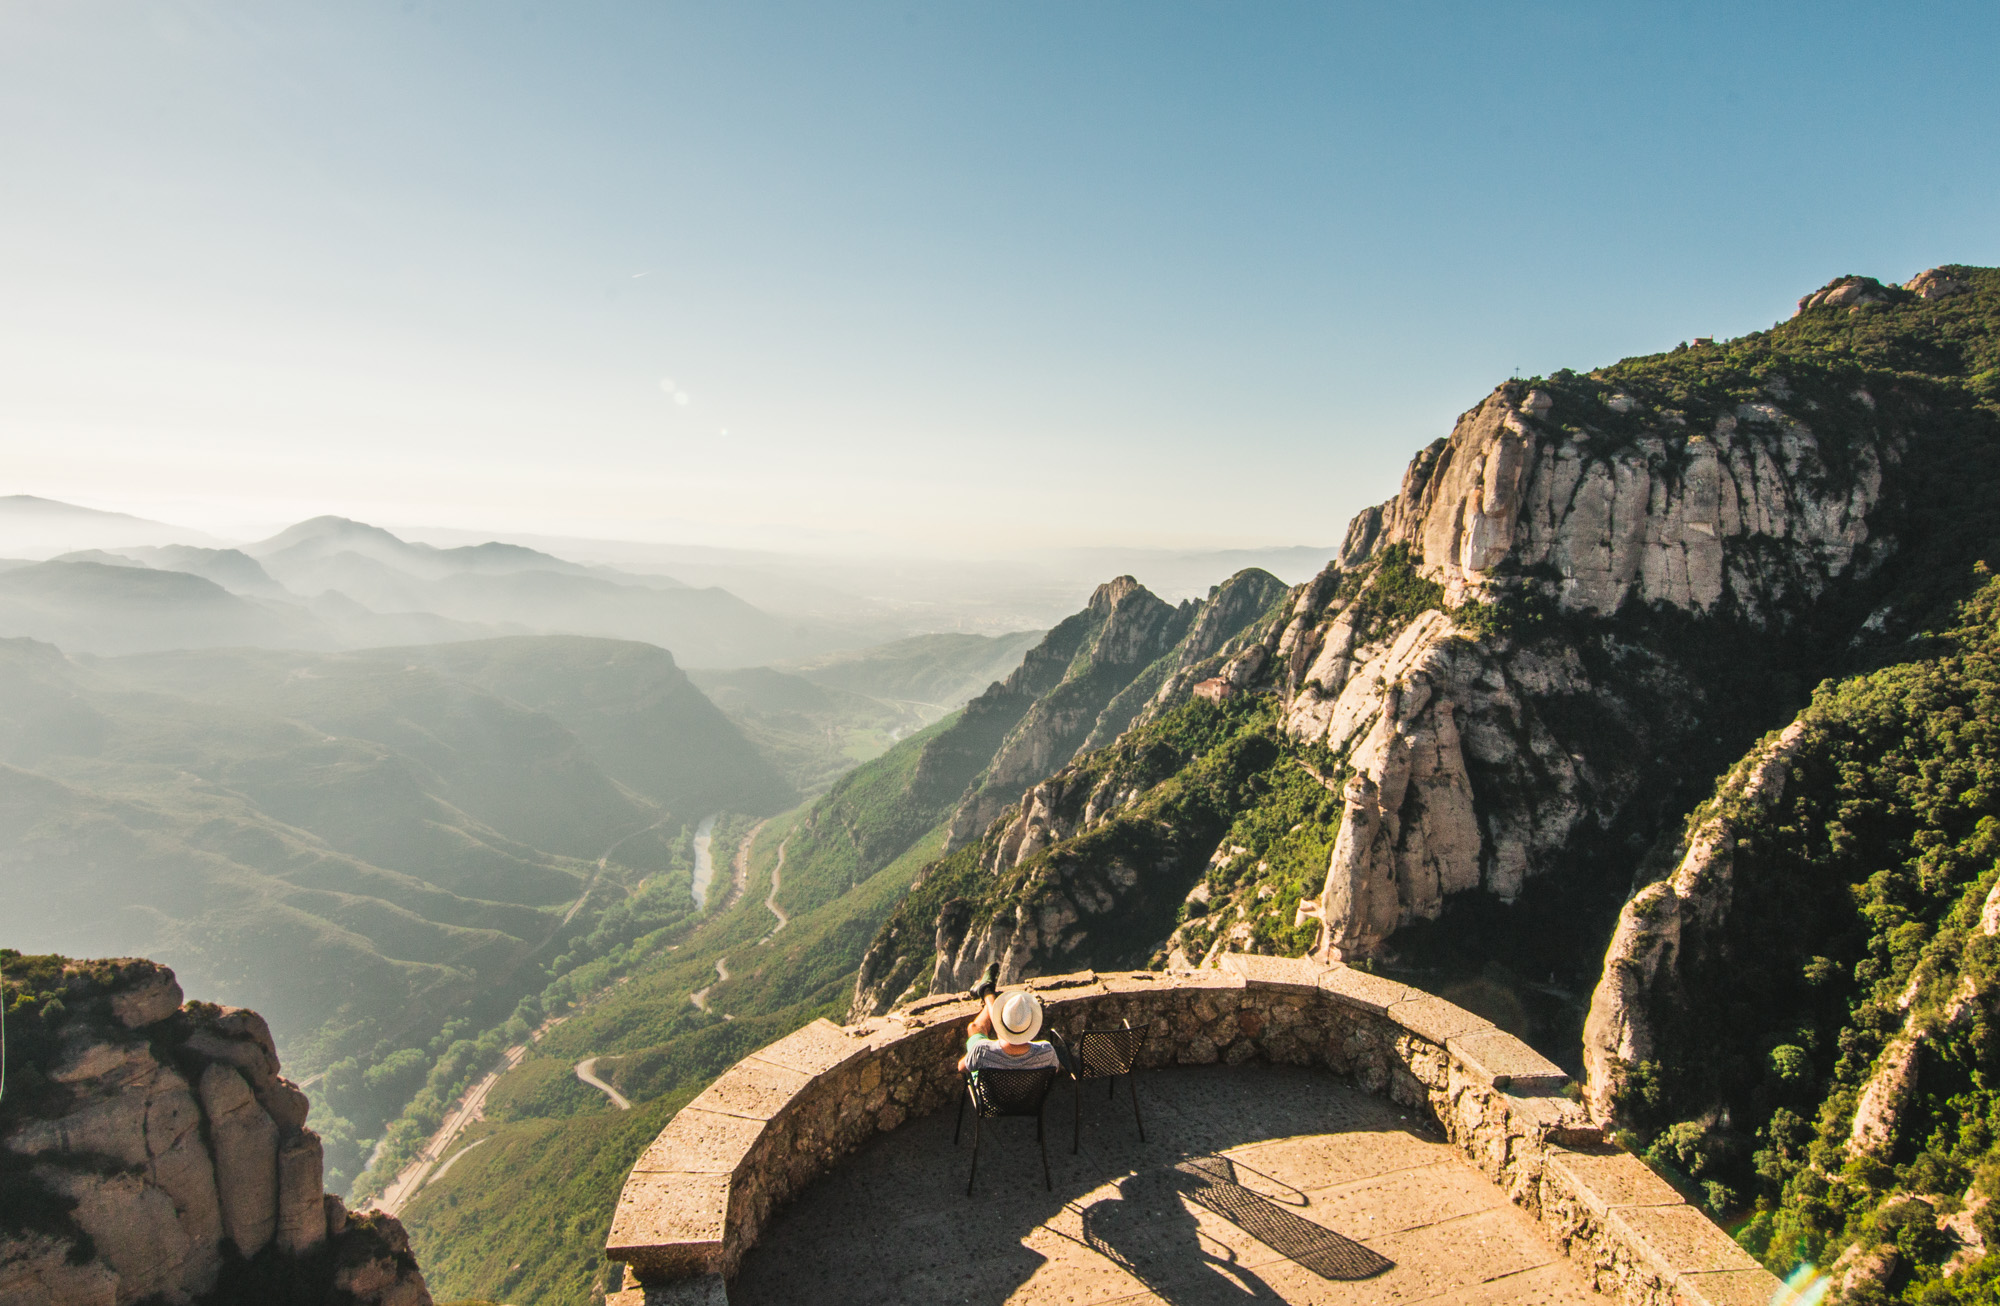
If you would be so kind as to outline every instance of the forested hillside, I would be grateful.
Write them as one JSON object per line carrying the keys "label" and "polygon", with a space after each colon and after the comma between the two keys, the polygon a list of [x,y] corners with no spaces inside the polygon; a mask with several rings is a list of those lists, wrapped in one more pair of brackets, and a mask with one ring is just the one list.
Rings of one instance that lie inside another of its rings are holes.
{"label": "forested hillside", "polygon": [[1592,1083],[1653,1162],[1700,1192],[1718,1213],[1755,1212],[1741,1239],[1781,1272],[1801,1260],[1870,1262],[1849,1300],[1988,1301],[1936,1282],[1941,1266],[1993,1244],[2000,1182],[2000,1044],[1994,1040],[1994,999],[2000,995],[2000,607],[2000,586],[1979,566],[1976,594],[1902,649],[1904,660],[1822,687],[1783,737],[1766,743],[1689,822],[1681,871],[1627,907],[1592,1021],[1605,1029],[1606,1056]]}
{"label": "forested hillside", "polygon": [[10,943],[26,950],[152,956],[216,1000],[262,1009],[301,1079],[332,1070],[320,1126],[337,1186],[359,1171],[362,1151],[458,1041],[504,1022],[519,1000],[549,983],[544,967],[590,941],[609,913],[659,922],[691,911],[689,830],[710,810],[775,811],[791,800],[789,787],[658,649],[610,641],[529,638],[429,649],[338,655],[232,650],[82,660],[29,640],[0,641],[0,830]]}

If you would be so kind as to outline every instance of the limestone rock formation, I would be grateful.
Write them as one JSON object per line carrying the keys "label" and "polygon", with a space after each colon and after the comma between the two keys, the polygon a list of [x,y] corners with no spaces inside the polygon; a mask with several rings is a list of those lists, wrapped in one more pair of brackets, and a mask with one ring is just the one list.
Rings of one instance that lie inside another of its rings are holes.
{"label": "limestone rock formation", "polygon": [[[1098,753],[1166,706],[1185,699],[1193,684],[1221,672],[1288,589],[1269,573],[1251,568],[1229,579],[1204,599],[1170,607],[1127,576],[1099,587],[1084,611],[1058,625],[1009,679],[968,704],[960,723],[937,738],[919,761],[915,783],[964,765],[963,756],[983,740],[991,758],[967,787],[950,820],[948,850],[975,850],[980,864],[992,875],[1019,866],[1043,848],[1100,826],[1145,786],[1094,771],[1087,780],[1072,768],[1073,758]],[[1124,860],[1066,882],[1056,898],[1030,907],[1014,904],[1000,921],[981,914],[975,931],[972,907],[951,899],[914,921],[902,909],[881,931],[862,961],[853,1006],[856,1014],[877,1014],[934,986],[953,987],[966,966],[974,976],[995,959],[1011,974],[1040,969],[1049,958],[1076,950],[1137,880],[1139,868]],[[928,871],[912,892],[920,898]]]}
{"label": "limestone rock formation", "polygon": [[[1282,919],[1252,926],[1239,893],[1226,923],[1190,891],[1204,878],[1253,879],[1219,848],[1234,812],[1196,848],[1119,826],[1179,776],[1120,761],[1103,720],[1067,765],[996,767],[952,831],[981,874],[956,865],[951,893],[913,894],[926,918],[892,920],[872,951],[855,1014],[879,1011],[897,996],[962,986],[991,960],[1012,976],[1109,963],[1110,924],[1171,901],[1168,950],[1191,932],[1203,957],[1217,946],[1291,950],[1315,916],[1324,959],[1396,961],[1399,936],[1417,922],[1442,921],[1426,938],[1452,949],[1453,900],[1474,895],[1527,912],[1571,912],[1562,898],[1586,899],[1594,919],[1564,944],[1565,983],[1592,985],[1604,927],[1644,856],[1761,733],[1781,726],[1842,648],[1887,638],[1916,559],[1938,539],[1927,515],[1950,466],[1953,430],[1985,419],[1942,413],[1984,395],[1977,377],[1912,382],[1899,343],[1827,364],[1865,329],[1897,340],[1964,339],[1962,295],[1987,296],[1989,273],[1947,266],[1896,287],[1845,277],[1806,297],[1801,318],[1758,336],[1495,389],[1410,462],[1397,496],[1354,517],[1334,562],[1206,656],[1167,674],[1131,726],[1143,728],[1196,699],[1273,704],[1294,760],[1340,792],[1341,813],[1317,892],[1283,900]],[[932,948],[929,981],[919,982],[907,953]],[[1556,949],[1522,948],[1535,964],[1556,962]],[[1636,962],[1660,939],[1632,939]],[[1956,343],[1921,356],[1949,360]]]}
{"label": "limestone rock formation", "polygon": [[1184,633],[1192,617],[1192,605],[1173,606],[1163,602],[1128,575],[1098,587],[1082,615],[1089,630],[1067,661],[1062,679],[1035,696],[951,818],[948,847],[958,847],[978,837],[997,814],[1027,786],[1065,764],[1097,730],[1099,717],[1135,674],[1163,655]]}
{"label": "limestone rock formation", "polygon": [[[1630,1069],[1654,1056],[1656,1023],[1663,1012],[1686,1005],[1680,995],[1684,967],[1715,962],[1715,932],[1729,909],[1733,888],[1733,854],[1737,833],[1735,821],[1719,810],[1696,829],[1674,875],[1637,893],[1622,909],[1590,1007],[1584,1031],[1585,1097],[1596,1119],[1607,1124],[1615,1118],[1617,1100]],[[1791,761],[1805,738],[1804,726],[1796,722],[1755,753],[1724,788],[1724,796],[1761,811],[1781,797]]]}
{"label": "limestone rock formation", "polygon": [[1973,282],[1963,275],[1963,270],[1953,266],[1944,266],[1923,271],[1904,284],[1903,289],[1913,292],[1924,300],[1931,300],[1969,293],[1973,290]]}
{"label": "limestone rock formation", "polygon": [[1847,308],[1852,312],[1865,305],[1889,302],[1891,295],[1889,289],[1875,278],[1851,275],[1839,278],[1799,301],[1797,312],[1803,313],[1816,308]]}
{"label": "limestone rock formation", "polygon": [[[0,1171],[11,1197],[0,1232],[0,1303],[259,1302],[426,1305],[430,1299],[393,1219],[351,1219],[322,1188],[320,1139],[304,1125],[308,1100],[282,1075],[268,1027],[254,1012],[183,1002],[171,971],[144,960],[81,962],[11,955],[5,958],[8,1054],[7,1096],[0,1103]],[[339,1266],[371,1266],[365,1290],[335,1284]]]}

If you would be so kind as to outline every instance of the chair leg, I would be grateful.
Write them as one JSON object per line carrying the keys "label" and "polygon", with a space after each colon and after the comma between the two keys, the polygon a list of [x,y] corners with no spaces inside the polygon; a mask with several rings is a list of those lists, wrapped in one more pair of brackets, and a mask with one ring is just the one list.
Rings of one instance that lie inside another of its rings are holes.
{"label": "chair leg", "polygon": [[1116,1076],[1107,1077],[1107,1102],[1115,1099]]}
{"label": "chair leg", "polygon": [[958,1109],[954,1132],[954,1148],[958,1145],[961,1136],[964,1110],[967,1093],[961,1093],[958,1100]]}
{"label": "chair leg", "polygon": [[1048,1163],[1044,1130],[1045,1110],[1037,1116],[1037,1136],[1045,1178],[1045,1189],[1052,1192],[1052,1180]]}
{"label": "chair leg", "polygon": [[1140,1140],[1144,1143],[1145,1137],[1143,1124],[1136,1093],[1136,1079],[1130,1072],[1126,1075]]}
{"label": "chair leg", "polygon": [[1079,1149],[1080,1141],[1080,1113],[1081,1079],[1076,1079],[1073,1083],[1073,1136],[1072,1155],[1076,1155]]}
{"label": "chair leg", "polygon": [[975,1125],[974,1146],[966,1191],[968,1198],[972,1196],[974,1181],[976,1177],[977,1164],[982,1133],[981,1128],[982,1116],[975,1112]]}

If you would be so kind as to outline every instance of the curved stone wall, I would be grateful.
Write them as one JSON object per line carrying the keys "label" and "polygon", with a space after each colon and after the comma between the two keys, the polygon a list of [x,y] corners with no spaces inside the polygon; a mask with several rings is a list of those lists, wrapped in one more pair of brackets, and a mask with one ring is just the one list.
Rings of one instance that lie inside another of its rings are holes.
{"label": "curved stone wall", "polygon": [[[1222,969],[1170,972],[1080,973],[1028,981],[1045,1005],[1047,1025],[1067,1035],[1128,1021],[1148,1031],[1141,1065],[1271,1062],[1325,1068],[1428,1114],[1449,1140],[1519,1206],[1538,1217],[1552,1242],[1584,1267],[1600,1292],[1643,1306],[1767,1306],[1779,1282],[1639,1160],[1607,1144],[1565,1092],[1569,1080],[1558,1067],[1491,1023],[1435,996],[1344,966],[1237,954],[1225,957]],[[821,1019],[743,1059],[677,1114],[634,1165],[614,1214],[606,1252],[651,1290],[613,1297],[615,1306],[660,1299],[670,1283],[689,1301],[723,1301],[722,1288],[774,1209],[874,1134],[952,1104],[960,1086],[954,1063],[975,1002],[943,997],[843,1028]]]}

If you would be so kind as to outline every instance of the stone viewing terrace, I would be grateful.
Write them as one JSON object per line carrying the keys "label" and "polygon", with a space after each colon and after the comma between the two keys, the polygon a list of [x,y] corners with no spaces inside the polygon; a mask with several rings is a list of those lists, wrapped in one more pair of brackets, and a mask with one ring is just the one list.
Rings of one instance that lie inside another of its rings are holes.
{"label": "stone viewing terrace", "polygon": [[1048,1101],[1048,1142],[1054,1192],[1045,1190],[1032,1120],[987,1120],[975,1195],[965,1196],[972,1127],[954,1148],[955,1056],[975,1004],[947,997],[845,1028],[821,1020],[742,1060],[674,1118],[632,1169],[615,1215],[606,1253],[627,1265],[627,1288],[611,1306],[877,1302],[1043,1302],[1582,1303],[1606,1298],[1648,1306],[1766,1306],[1781,1285],[1637,1159],[1606,1143],[1568,1096],[1561,1070],[1485,1020],[1435,997],[1347,967],[1234,955],[1218,970],[1069,975],[1029,981],[1064,1036],[1129,1022],[1147,1033],[1137,1078],[1148,1141],[1138,1139],[1125,1087],[1107,1102],[1103,1081],[1085,1081],[1080,1152],[1071,1156],[1072,1087],[1063,1080]]}

